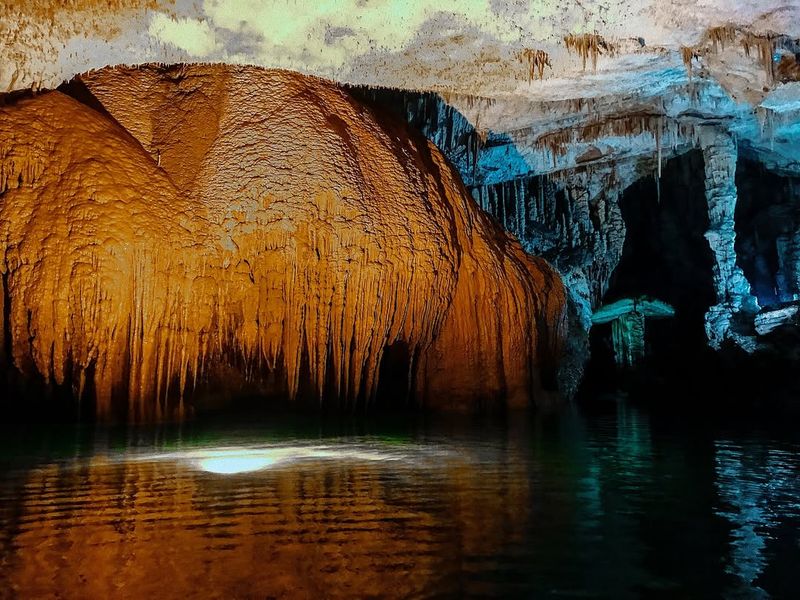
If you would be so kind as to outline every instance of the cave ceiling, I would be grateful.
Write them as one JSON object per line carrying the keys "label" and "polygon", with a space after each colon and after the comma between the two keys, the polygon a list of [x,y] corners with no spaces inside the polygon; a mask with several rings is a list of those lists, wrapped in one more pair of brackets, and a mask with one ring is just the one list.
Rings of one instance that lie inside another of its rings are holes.
{"label": "cave ceiling", "polygon": [[[587,156],[610,161],[678,151],[691,142],[695,125],[712,123],[733,132],[745,150],[776,170],[800,171],[800,150],[794,142],[800,129],[800,0],[465,0],[453,3],[434,0],[96,0],[3,0],[1,26],[0,89],[7,91],[54,87],[80,73],[114,64],[219,62],[284,68],[352,84],[438,92],[480,130],[511,135],[528,169],[540,172],[573,167]],[[562,132],[560,139],[572,142],[571,154],[547,146],[548,136]],[[656,126],[623,123],[625,115],[663,118]],[[615,122],[605,129],[597,124]]]}

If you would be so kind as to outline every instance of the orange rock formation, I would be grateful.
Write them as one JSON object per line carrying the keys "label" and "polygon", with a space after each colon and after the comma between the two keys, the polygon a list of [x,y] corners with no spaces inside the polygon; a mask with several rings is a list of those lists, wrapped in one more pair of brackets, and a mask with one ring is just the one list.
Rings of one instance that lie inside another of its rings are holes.
{"label": "orange rock formation", "polygon": [[384,123],[335,84],[287,72],[227,66],[184,66],[102,70],[84,76],[70,88],[84,103],[60,92],[49,92],[0,109],[0,239],[6,349],[18,370],[95,395],[98,416],[107,418],[122,406],[131,420],[170,417],[198,382],[231,371],[294,395],[308,383],[317,396],[351,405],[375,398],[385,349],[399,345],[406,349],[409,391],[420,402],[434,407],[469,406],[479,399],[504,397],[510,405],[524,405],[539,386],[541,369],[553,370],[564,325],[564,291],[557,275],[544,261],[531,257],[477,208],[437,148],[397,123]]}

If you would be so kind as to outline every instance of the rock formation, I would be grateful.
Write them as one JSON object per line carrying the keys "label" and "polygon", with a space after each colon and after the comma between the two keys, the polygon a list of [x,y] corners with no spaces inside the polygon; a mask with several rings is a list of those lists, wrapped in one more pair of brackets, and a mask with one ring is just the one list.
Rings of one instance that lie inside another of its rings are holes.
{"label": "rock formation", "polygon": [[[775,99],[775,112],[759,127],[754,113],[745,114],[707,73],[702,71],[676,89],[646,88],[636,91],[635,113],[626,112],[624,102],[615,96],[548,102],[501,97],[472,99],[454,94],[441,97],[404,92],[361,91],[372,102],[396,109],[434,141],[458,167],[475,200],[508,230],[514,232],[529,252],[543,256],[560,271],[577,320],[588,332],[593,311],[601,305],[622,255],[627,230],[618,205],[624,191],[639,179],[653,178],[657,198],[663,167],[670,160],[700,149],[704,165],[695,175],[704,183],[709,222],[705,235],[715,260],[713,279],[718,301],[707,310],[705,328],[708,344],[717,349],[727,340],[750,352],[758,347],[752,319],[760,307],[740,266],[736,243],[737,161],[754,157],[767,168],[791,176],[796,170],[795,149],[790,148],[797,115],[783,106],[795,106],[796,88],[784,84],[766,96]],[[791,291],[798,269],[795,218],[785,224],[777,253],[784,284],[777,286]],[[582,352],[581,331],[573,329],[570,358]],[[571,378],[579,377],[580,365],[575,363]],[[710,48],[703,56],[716,56]]]}
{"label": "rock formation", "polygon": [[[706,184],[704,208],[710,217],[704,232],[714,265],[700,264],[712,282],[716,299],[703,307],[705,340],[714,349],[735,345],[751,353],[760,344],[754,320],[759,308],[800,298],[800,218],[784,206],[781,232],[764,237],[743,218],[736,164],[748,160],[781,177],[796,178],[800,170],[800,4],[795,0],[734,1],[652,0],[613,2],[607,0],[459,3],[444,11],[432,0],[387,5],[346,0],[336,12],[309,2],[287,10],[282,0],[254,4],[246,0],[194,3],[154,0],[75,1],[55,8],[51,2],[27,0],[3,7],[0,31],[8,42],[0,51],[0,88],[11,92],[52,87],[83,72],[67,91],[111,116],[141,144],[184,197],[202,198],[204,206],[238,191],[261,194],[258,175],[239,182],[238,170],[225,167],[226,144],[249,143],[244,132],[235,139],[221,129],[234,76],[228,73],[216,80],[180,69],[85,72],[115,64],[166,64],[204,61],[286,68],[335,80],[379,113],[388,110],[424,133],[456,168],[475,202],[520,241],[525,250],[552,263],[564,282],[570,315],[567,360],[562,362],[561,389],[569,394],[581,377],[592,313],[606,301],[627,243],[620,202],[636,182],[656,182],[651,195],[660,200],[662,172],[668,162],[700,151],[705,164],[692,175]],[[393,349],[420,368],[417,356],[398,346]],[[235,217],[210,217],[233,228]]]}
{"label": "rock formation", "polygon": [[510,406],[523,406],[555,367],[564,326],[564,292],[559,277],[543,260],[532,258],[473,204],[455,172],[432,143],[409,133],[404,123],[384,122],[334,84],[286,72],[220,65],[169,68],[111,69],[89,74],[65,89],[83,102],[56,91],[21,100],[0,111],[0,248],[2,256],[5,349],[17,370],[58,384],[72,384],[78,397],[92,392],[101,418],[123,411],[133,420],[167,417],[183,407],[183,399],[200,381],[232,372],[295,397],[309,381],[312,395],[351,406],[374,399],[386,349],[401,346],[410,394],[429,407],[455,407],[503,397]]}
{"label": "rock formation", "polygon": [[735,184],[737,153],[733,140],[723,133],[713,131],[708,135],[703,135],[706,194],[710,223],[706,236],[715,258],[714,283],[717,294],[717,304],[711,307],[706,318],[706,331],[711,346],[718,348],[726,338],[736,336],[738,342],[745,348],[751,343],[731,330],[731,319],[742,310],[755,315],[759,306],[751,294],[750,285],[736,261],[734,220],[737,200],[737,190]]}
{"label": "rock formation", "polygon": [[619,366],[626,367],[634,366],[645,357],[645,327],[646,319],[659,319],[675,317],[675,311],[668,303],[646,297],[626,298],[601,307],[593,314],[592,319],[593,324],[612,323],[612,343],[616,361]]}

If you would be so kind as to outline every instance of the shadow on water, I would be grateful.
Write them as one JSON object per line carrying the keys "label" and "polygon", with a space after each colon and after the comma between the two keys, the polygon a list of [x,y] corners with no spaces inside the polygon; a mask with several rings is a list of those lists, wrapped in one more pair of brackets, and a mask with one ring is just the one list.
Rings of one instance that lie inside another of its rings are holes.
{"label": "shadow on water", "polygon": [[618,402],[614,410],[599,414],[575,413],[525,418],[444,420],[425,417],[383,420],[238,416],[159,427],[111,428],[63,426],[2,432],[0,443],[0,597],[129,598],[248,597],[664,597],[790,597],[800,556],[800,438],[789,433],[726,431],[651,418],[647,413]]}

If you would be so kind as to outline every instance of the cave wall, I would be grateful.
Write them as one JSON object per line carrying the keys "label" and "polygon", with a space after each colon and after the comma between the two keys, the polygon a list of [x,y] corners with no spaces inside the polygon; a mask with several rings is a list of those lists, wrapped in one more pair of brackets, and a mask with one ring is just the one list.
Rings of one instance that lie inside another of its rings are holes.
{"label": "cave wall", "polygon": [[[570,336],[568,380],[577,381],[592,313],[604,298],[623,252],[626,227],[618,204],[625,189],[644,178],[660,179],[666,161],[698,148],[704,153],[705,204],[710,218],[705,236],[712,252],[716,301],[705,316],[707,341],[717,349],[730,342],[751,352],[756,347],[760,302],[795,298],[800,239],[786,231],[765,245],[761,234],[742,219],[744,244],[737,243],[737,163],[743,152],[775,171],[792,176],[800,170],[797,137],[800,133],[800,49],[794,3],[786,0],[735,4],[717,0],[699,8],[687,0],[652,1],[611,9],[602,2],[580,2],[568,8],[557,2],[523,2],[510,11],[490,3],[441,12],[428,2],[402,9],[399,20],[385,19],[385,7],[359,2],[333,13],[307,5],[294,12],[264,5],[234,12],[218,3],[191,3],[154,0],[54,3],[30,0],[4,5],[0,28],[7,40],[0,63],[0,84],[10,91],[38,90],[82,71],[86,74],[64,91],[123,126],[182,195],[195,197],[225,216],[221,245],[236,252],[239,215],[255,213],[245,202],[228,206],[227,197],[244,192],[256,197],[265,192],[257,177],[239,182],[239,169],[258,170],[258,162],[247,155],[235,168],[225,163],[235,137],[224,130],[224,116],[231,109],[227,76],[200,83],[185,70],[164,67],[153,81],[153,64],[217,61],[289,68],[367,87],[350,89],[379,113],[394,113],[433,142],[457,170],[473,200],[531,253],[545,257],[556,267],[567,287]],[[145,63],[139,74],[117,83],[106,68],[99,74],[86,70],[111,64]],[[287,361],[293,381],[307,358],[303,352]],[[233,268],[250,277],[255,256],[247,256]],[[419,365],[413,350],[399,352],[404,361]],[[286,25],[302,35],[271,35]],[[477,369],[490,358],[463,357]],[[464,300],[482,291],[455,288]],[[128,85],[128,101],[119,101],[119,86]],[[329,372],[326,360],[317,356],[317,371]],[[325,118],[325,127],[340,128],[335,118]],[[388,86],[421,92],[397,92],[374,86]],[[235,140],[247,146],[253,141],[245,135]]]}
{"label": "cave wall", "polygon": [[[704,163],[702,150],[695,150],[665,162],[660,180],[652,176],[642,178],[624,191],[620,204],[626,232],[622,258],[612,276],[603,303],[607,305],[625,299],[648,297],[667,304],[674,309],[674,317],[662,319],[646,319],[646,357],[656,357],[676,364],[690,356],[701,354],[706,344],[705,317],[710,307],[716,303],[717,294],[714,281],[715,258],[706,238],[710,222],[705,200]],[[610,338],[609,326],[595,325],[592,332],[594,354],[611,351],[603,343]],[[593,355],[593,359],[603,364],[603,358]],[[605,364],[610,363],[612,356],[606,355]]]}
{"label": "cave wall", "polygon": [[138,69],[108,69],[81,77],[82,93],[95,99],[88,105],[57,91],[38,95],[0,108],[0,221],[5,321],[1,338],[16,370],[58,385],[71,386],[77,398],[91,393],[101,418],[123,413],[131,420],[162,418],[180,412],[196,384],[215,377],[227,386],[243,378],[294,399],[305,381],[316,401],[352,408],[374,401],[385,350],[400,342],[407,346],[407,383],[411,400],[433,408],[518,407],[546,401],[565,325],[563,285],[546,261],[532,257],[479,210],[437,148],[399,121],[382,120],[334,84],[287,72],[224,66],[153,67]]}
{"label": "cave wall", "polygon": [[[567,284],[580,321],[588,330],[592,312],[604,295],[609,279],[621,256],[625,233],[619,207],[619,198],[622,191],[654,166],[634,160],[587,165],[550,173],[541,173],[538,165],[532,165],[512,138],[507,135],[479,130],[441,96],[400,91],[353,88],[354,93],[376,108],[404,119],[438,145],[448,159],[458,169],[467,188],[479,206],[518,238],[528,252],[545,258],[558,269]],[[476,104],[486,100],[475,99]]]}
{"label": "cave wall", "polygon": [[[365,100],[410,122],[442,147],[449,160],[458,168],[475,201],[501,225],[516,236],[530,253],[546,257],[560,272],[569,292],[570,307],[579,326],[572,329],[572,379],[579,378],[580,364],[587,354],[583,336],[591,327],[591,316],[605,298],[623,254],[627,226],[620,210],[620,198],[633,186],[648,182],[645,202],[656,202],[664,185],[670,194],[675,184],[693,188],[691,214],[702,212],[706,219],[699,244],[704,258],[710,251],[715,301],[706,307],[704,324],[706,342],[716,349],[729,342],[751,353],[759,346],[753,324],[768,295],[751,292],[751,285],[771,262],[776,293],[784,300],[794,299],[800,243],[794,204],[786,199],[793,194],[792,183],[778,184],[784,190],[754,201],[751,173],[738,174],[737,165],[745,154],[760,164],[769,164],[763,148],[741,147],[735,130],[700,107],[718,102],[702,84],[684,98],[689,104],[683,107],[676,98],[662,99],[680,106],[662,109],[677,114],[671,123],[663,116],[652,131],[646,117],[630,123],[611,124],[560,130],[558,120],[539,129],[537,138],[526,132],[500,134],[471,123],[439,95],[355,89]],[[761,219],[782,230],[765,234],[774,248],[765,248],[763,225],[750,220]],[[493,111],[492,100],[459,98],[459,105],[473,103]],[[657,142],[648,150],[639,140],[648,134]],[[540,156],[542,142],[564,144],[551,147]],[[740,202],[739,187],[743,187],[750,197]],[[697,219],[687,231],[696,238]],[[574,153],[575,147],[587,149],[580,157]],[[577,103],[574,110],[583,112],[585,104]],[[746,239],[739,240],[740,230],[748,232]],[[705,297],[705,290],[690,291]],[[611,155],[608,143],[616,148]],[[554,161],[548,164],[547,151]]]}

